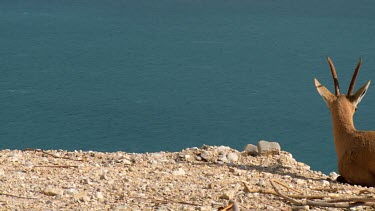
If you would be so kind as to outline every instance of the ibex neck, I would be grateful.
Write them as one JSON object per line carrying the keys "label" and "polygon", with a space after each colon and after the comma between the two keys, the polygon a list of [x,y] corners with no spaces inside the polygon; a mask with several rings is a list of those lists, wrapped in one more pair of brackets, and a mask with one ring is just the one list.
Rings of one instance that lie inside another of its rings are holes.
{"label": "ibex neck", "polygon": [[333,130],[335,146],[337,155],[339,159],[343,156],[343,153],[345,153],[345,149],[349,146],[351,145],[351,141],[354,134],[356,130],[354,126],[352,117],[350,116],[337,115],[334,113],[332,113]]}
{"label": "ibex neck", "polygon": [[353,122],[353,118],[351,116],[345,115],[340,115],[333,113],[332,114],[333,128],[335,132],[346,133],[351,133],[356,130]]}

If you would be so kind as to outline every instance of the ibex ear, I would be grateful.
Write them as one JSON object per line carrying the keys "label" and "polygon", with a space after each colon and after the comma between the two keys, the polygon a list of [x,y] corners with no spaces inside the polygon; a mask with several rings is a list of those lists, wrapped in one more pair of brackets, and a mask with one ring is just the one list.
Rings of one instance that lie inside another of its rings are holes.
{"label": "ibex ear", "polygon": [[327,88],[320,84],[318,80],[316,79],[314,79],[315,83],[315,85],[319,94],[321,95],[327,104],[328,107],[329,105],[336,97],[336,96],[331,93]]}
{"label": "ibex ear", "polygon": [[359,89],[357,91],[352,97],[353,100],[352,100],[355,105],[358,105],[366,93],[371,81],[368,81],[366,84]]}

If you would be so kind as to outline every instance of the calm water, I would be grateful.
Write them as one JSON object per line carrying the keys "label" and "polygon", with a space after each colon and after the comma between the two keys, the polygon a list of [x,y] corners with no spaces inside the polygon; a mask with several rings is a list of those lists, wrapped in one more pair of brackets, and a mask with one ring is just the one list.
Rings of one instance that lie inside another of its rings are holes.
{"label": "calm water", "polygon": [[[336,64],[342,89],[346,91],[353,70],[359,57],[363,57],[363,64],[357,83],[357,88],[369,79],[375,79],[375,24],[374,1],[318,1],[268,0],[264,1],[240,0],[159,0],[92,0],[88,1],[62,0],[29,1],[2,0],[0,7],[0,148],[21,149],[29,147],[35,148],[52,149],[142,152],[165,151],[175,151],[204,144],[215,145],[226,145],[240,150],[248,143],[256,143],[261,139],[276,141],[299,160],[308,163],[314,169],[328,172],[336,170],[336,157],[334,151],[330,115],[326,105],[316,91],[313,82],[315,76],[332,91],[333,84],[325,57],[329,54]],[[370,90],[360,105],[354,120],[358,129],[375,129],[375,115],[375,88],[370,86]]]}

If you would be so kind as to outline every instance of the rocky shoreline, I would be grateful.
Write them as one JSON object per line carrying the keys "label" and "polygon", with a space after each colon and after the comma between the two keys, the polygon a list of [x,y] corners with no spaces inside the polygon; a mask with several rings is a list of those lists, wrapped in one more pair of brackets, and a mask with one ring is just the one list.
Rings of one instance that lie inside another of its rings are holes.
{"label": "rocky shoreline", "polygon": [[206,146],[189,148],[178,152],[136,153],[115,152],[111,153],[85,151],[43,150],[28,149],[24,150],[0,150],[0,185],[0,203],[3,210],[161,210],[198,210],[202,211],[221,210],[340,210],[348,208],[352,210],[371,210],[374,204],[375,189],[338,183],[334,181],[337,176],[334,172],[328,176],[320,172],[311,170],[309,166],[295,160],[291,154],[280,150],[277,143],[265,142],[256,146],[248,144],[242,152],[223,146]]}

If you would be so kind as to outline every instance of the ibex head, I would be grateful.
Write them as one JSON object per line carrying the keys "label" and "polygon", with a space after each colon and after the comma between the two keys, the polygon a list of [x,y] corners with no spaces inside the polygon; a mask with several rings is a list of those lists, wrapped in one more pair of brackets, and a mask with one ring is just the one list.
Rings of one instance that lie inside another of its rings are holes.
{"label": "ibex head", "polygon": [[340,91],[339,83],[335,67],[334,67],[333,63],[329,57],[327,57],[328,62],[330,67],[334,83],[335,93],[336,94],[332,94],[327,88],[320,84],[316,78],[315,81],[315,85],[320,95],[322,96],[332,113],[341,112],[346,113],[344,114],[352,116],[356,110],[359,103],[364,96],[369,86],[371,81],[369,81],[363,86],[359,89],[353,94],[353,90],[361,63],[361,59],[360,58],[355,70],[347,94],[341,94]]}

